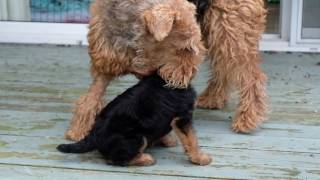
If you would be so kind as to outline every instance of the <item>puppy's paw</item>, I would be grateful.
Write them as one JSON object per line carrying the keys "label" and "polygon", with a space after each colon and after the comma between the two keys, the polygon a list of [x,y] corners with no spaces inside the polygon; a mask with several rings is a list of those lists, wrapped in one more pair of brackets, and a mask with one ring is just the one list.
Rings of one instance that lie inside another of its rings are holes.
{"label": "puppy's paw", "polygon": [[156,160],[149,154],[144,153],[139,155],[130,162],[129,165],[140,166],[150,166],[156,163]]}
{"label": "puppy's paw", "polygon": [[142,165],[145,166],[150,166],[155,164],[156,162],[156,160],[149,154],[144,154],[143,157]]}
{"label": "puppy's paw", "polygon": [[212,159],[210,155],[204,153],[200,153],[194,156],[191,156],[190,161],[195,164],[203,166],[206,165],[210,164],[212,161]]}

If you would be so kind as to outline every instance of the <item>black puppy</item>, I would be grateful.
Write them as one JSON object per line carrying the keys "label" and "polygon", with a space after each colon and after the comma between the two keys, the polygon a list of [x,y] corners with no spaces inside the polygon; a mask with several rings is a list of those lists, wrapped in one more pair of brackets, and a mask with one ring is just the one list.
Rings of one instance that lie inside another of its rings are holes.
{"label": "black puppy", "polygon": [[197,142],[197,139],[192,126],[192,115],[196,94],[191,86],[185,89],[172,89],[165,86],[166,82],[156,73],[152,75],[144,78],[137,84],[130,88],[110,102],[101,112],[97,117],[94,125],[88,136],[76,143],[72,144],[62,144],[57,147],[59,151],[67,153],[85,153],[97,149],[106,159],[108,163],[116,165],[150,165],[155,163],[154,158],[150,155],[143,152],[146,147],[164,137],[173,129],[179,138],[191,162],[201,165],[206,165],[211,162],[211,158],[206,154],[200,152]]}

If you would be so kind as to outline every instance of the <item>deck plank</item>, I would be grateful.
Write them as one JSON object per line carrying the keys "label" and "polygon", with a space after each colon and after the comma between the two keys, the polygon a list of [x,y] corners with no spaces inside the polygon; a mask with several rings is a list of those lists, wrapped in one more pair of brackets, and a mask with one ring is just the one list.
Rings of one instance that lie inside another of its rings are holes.
{"label": "deck plank", "polygon": [[[139,174],[151,174],[171,176],[181,176],[207,178],[211,177],[218,178],[235,178],[239,177],[246,179],[269,177],[290,178],[302,178],[303,176],[312,177],[318,175],[315,173],[319,168],[319,162],[320,154],[314,153],[280,152],[274,152],[253,150],[239,149],[218,148],[204,147],[203,150],[214,156],[214,161],[211,165],[202,167],[190,164],[182,151],[182,147],[166,148],[153,148],[148,151],[153,154],[157,160],[157,164],[150,167],[136,167],[126,168],[110,166],[106,165],[104,161],[98,153],[76,154],[63,154],[56,151],[55,148],[57,144],[65,142],[65,140],[58,138],[34,137],[12,136],[1,136],[0,140],[2,147],[0,150],[0,164],[14,164],[76,169],[104,171],[109,172],[123,172]],[[233,173],[226,173],[231,171]]]}
{"label": "deck plank", "polygon": [[[32,112],[8,110],[0,110],[0,118],[2,122],[0,125],[0,134],[27,136],[38,136],[61,137],[68,126],[69,121],[71,118],[71,113],[39,112],[36,113]],[[266,122],[261,128],[254,133],[246,136],[274,137],[275,138],[280,137],[301,138],[320,139],[318,132],[320,131],[320,127],[316,126],[287,124],[283,123]],[[218,111],[214,111],[210,113],[214,120],[208,119],[208,112],[206,116],[202,110],[196,110],[194,118],[194,122],[197,127],[199,133],[204,135],[208,134],[214,136],[217,134],[228,134],[235,135],[229,128],[231,121],[224,120],[225,117],[222,113],[218,114]]]}
{"label": "deck plank", "polygon": [[11,180],[22,180],[20,179],[29,180],[39,179],[62,180],[77,180],[81,179],[81,180],[104,179],[121,180],[125,179],[134,180],[147,180],[152,179],[159,180],[163,179],[174,180],[185,180],[183,179],[192,180],[196,180],[196,178],[192,178],[184,176],[178,177],[180,176],[166,176],[147,174],[141,174],[114,172],[100,171],[84,170],[65,168],[45,167],[41,166],[9,165],[5,164],[0,164],[0,179],[8,179],[9,176]]}
{"label": "deck plank", "polygon": [[[309,128],[307,133],[304,129],[304,126],[294,126],[300,129],[293,129],[286,125],[277,125],[277,128],[267,128],[255,134],[247,135],[231,133],[228,129],[228,123],[214,122],[199,120],[195,121],[195,127],[198,131],[199,141],[200,145],[209,147],[232,148],[240,148],[260,150],[277,151],[307,152],[314,153],[320,152],[320,137],[316,136],[319,131],[318,127]],[[5,125],[0,126],[1,133],[6,134],[25,136],[35,136],[42,137],[40,136],[53,137],[63,137],[65,131],[68,124],[69,114],[64,114],[64,115],[52,113],[36,113],[38,114],[29,113],[29,117],[25,112],[20,114],[20,118],[17,113],[8,120],[5,120]],[[220,129],[225,129],[225,131],[220,131]],[[282,137],[277,135],[282,134]],[[305,144],[302,147],[301,144]]]}

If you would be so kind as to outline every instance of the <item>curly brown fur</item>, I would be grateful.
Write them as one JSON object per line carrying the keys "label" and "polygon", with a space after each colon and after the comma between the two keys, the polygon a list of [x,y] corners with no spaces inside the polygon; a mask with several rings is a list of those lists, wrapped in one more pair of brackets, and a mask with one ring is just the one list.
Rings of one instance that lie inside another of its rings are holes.
{"label": "curly brown fur", "polygon": [[91,71],[94,81],[86,94],[78,101],[74,115],[70,126],[66,134],[66,137],[73,140],[80,140],[88,133],[94,121],[94,117],[100,110],[103,103],[104,91],[106,87],[113,78],[130,73],[134,74],[139,77],[147,75],[154,70],[159,69],[159,73],[165,80],[168,86],[178,88],[185,88],[197,71],[198,67],[202,60],[204,52],[204,48],[201,42],[201,31],[195,17],[196,10],[194,5],[184,0],[96,0],[91,7],[91,17],[88,36],[89,46],[89,52],[91,59]]}
{"label": "curly brown fur", "polygon": [[151,165],[155,163],[154,158],[149,154],[143,153],[146,147],[161,139],[170,141],[167,135],[173,128],[180,140],[191,162],[200,165],[208,165],[211,161],[210,156],[201,152],[198,145],[197,140],[192,124],[192,116],[196,95],[195,91],[190,85],[185,89],[174,89],[165,87],[166,82],[156,73],[150,76],[145,77],[136,85],[130,88],[110,102],[101,112],[97,117],[94,125],[89,134],[82,140],[76,143],[59,145],[57,149],[62,152],[69,153],[85,153],[96,149],[106,158],[107,162],[117,165]]}
{"label": "curly brown fur", "polygon": [[197,103],[200,108],[221,109],[227,100],[230,92],[231,85],[235,84],[239,91],[240,95],[240,101],[233,121],[232,128],[235,132],[242,132],[246,133],[256,128],[265,119],[267,110],[267,97],[265,91],[265,87],[266,77],[259,66],[260,60],[258,49],[260,39],[265,27],[266,13],[263,0],[214,0],[211,6],[205,14],[202,24],[205,42],[208,49],[212,72],[211,78],[208,83],[208,86],[200,96]]}

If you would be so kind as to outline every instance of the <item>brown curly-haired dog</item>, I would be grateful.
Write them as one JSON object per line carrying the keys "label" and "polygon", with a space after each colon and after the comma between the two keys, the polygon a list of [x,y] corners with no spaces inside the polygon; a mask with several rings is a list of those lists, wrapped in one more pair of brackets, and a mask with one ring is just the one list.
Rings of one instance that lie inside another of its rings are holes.
{"label": "brown curly-haired dog", "polygon": [[215,109],[219,109],[223,108],[228,98],[230,91],[231,85],[235,85],[239,91],[239,103],[232,125],[232,129],[236,132],[240,132],[247,133],[256,128],[265,119],[267,110],[265,87],[266,77],[259,66],[260,62],[260,56],[258,50],[259,42],[261,35],[265,29],[266,13],[263,0],[189,0],[197,5],[198,13],[201,17],[197,17],[201,22],[204,40],[209,52],[209,56],[212,72],[211,78],[208,82],[208,86],[198,98],[197,107]]}
{"label": "brown curly-haired dog", "polygon": [[93,124],[96,114],[100,111],[104,104],[104,96],[106,87],[113,78],[130,73],[134,74],[139,77],[144,76],[158,69],[161,76],[166,82],[168,86],[179,87],[186,87],[196,71],[203,58],[204,48],[201,42],[201,31],[195,17],[196,8],[193,4],[183,0],[96,0],[91,7],[91,17],[88,36],[89,46],[89,52],[91,59],[91,73],[94,79],[87,93],[78,100],[72,122],[66,134],[67,138],[74,140],[80,140],[87,135]]}

